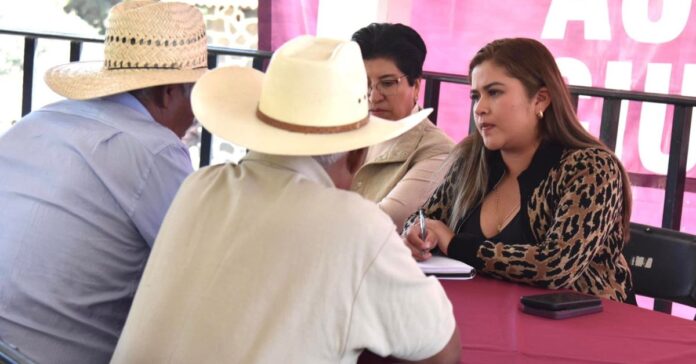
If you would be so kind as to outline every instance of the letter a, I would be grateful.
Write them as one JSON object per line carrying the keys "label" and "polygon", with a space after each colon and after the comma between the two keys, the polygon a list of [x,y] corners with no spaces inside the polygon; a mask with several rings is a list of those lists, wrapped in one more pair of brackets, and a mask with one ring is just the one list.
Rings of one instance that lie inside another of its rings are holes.
{"label": "letter a", "polygon": [[553,0],[549,8],[542,32],[541,39],[564,39],[566,28],[568,21],[582,21],[584,24],[584,36],[586,40],[611,40],[611,34],[607,1],[605,0]]}

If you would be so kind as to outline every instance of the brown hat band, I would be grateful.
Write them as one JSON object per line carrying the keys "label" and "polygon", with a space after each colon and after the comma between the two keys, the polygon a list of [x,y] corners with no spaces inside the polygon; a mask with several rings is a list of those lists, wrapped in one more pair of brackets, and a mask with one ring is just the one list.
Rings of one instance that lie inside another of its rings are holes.
{"label": "brown hat band", "polygon": [[257,108],[256,115],[260,120],[269,125],[277,128],[292,132],[316,134],[329,134],[352,131],[352,130],[356,130],[366,125],[369,121],[369,116],[352,123],[336,126],[311,126],[292,124],[270,117]]}

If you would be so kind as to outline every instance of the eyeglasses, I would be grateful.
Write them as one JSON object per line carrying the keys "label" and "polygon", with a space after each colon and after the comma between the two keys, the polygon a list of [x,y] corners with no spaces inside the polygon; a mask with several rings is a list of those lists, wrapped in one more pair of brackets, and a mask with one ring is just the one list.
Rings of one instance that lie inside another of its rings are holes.
{"label": "eyeglasses", "polygon": [[398,91],[398,87],[401,81],[407,75],[402,75],[402,76],[395,78],[388,77],[390,78],[379,79],[374,86],[373,86],[368,79],[368,90],[367,94],[370,95],[375,89],[385,96],[389,96],[394,94]]}

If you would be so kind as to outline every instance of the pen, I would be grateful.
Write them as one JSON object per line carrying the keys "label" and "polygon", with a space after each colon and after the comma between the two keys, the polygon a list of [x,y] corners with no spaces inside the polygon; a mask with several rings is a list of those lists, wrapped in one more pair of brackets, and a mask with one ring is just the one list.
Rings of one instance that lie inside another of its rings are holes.
{"label": "pen", "polygon": [[[420,221],[421,234],[421,239],[425,240],[425,235],[427,234],[427,230],[425,228],[425,211],[421,208],[419,209],[418,210],[418,218]],[[424,256],[428,253],[428,249],[421,251],[421,255]]]}
{"label": "pen", "polygon": [[421,239],[425,239],[426,233],[426,225],[425,220],[424,209],[422,208],[421,207],[418,211],[420,223],[420,235]]}
{"label": "pen", "polygon": [[[424,240],[426,236],[427,231],[426,230],[426,225],[425,220],[424,209],[420,208],[418,211],[420,227],[420,238]],[[421,255],[423,256],[428,253],[428,249],[421,251]]]}

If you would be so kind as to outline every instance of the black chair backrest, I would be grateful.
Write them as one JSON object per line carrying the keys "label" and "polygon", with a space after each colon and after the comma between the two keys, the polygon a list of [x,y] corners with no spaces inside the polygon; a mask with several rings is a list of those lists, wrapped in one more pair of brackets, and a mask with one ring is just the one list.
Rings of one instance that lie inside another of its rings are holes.
{"label": "black chair backrest", "polygon": [[632,223],[630,241],[624,248],[623,253],[631,267],[635,293],[641,295],[672,301],[696,307],[696,236],[667,229]]}

